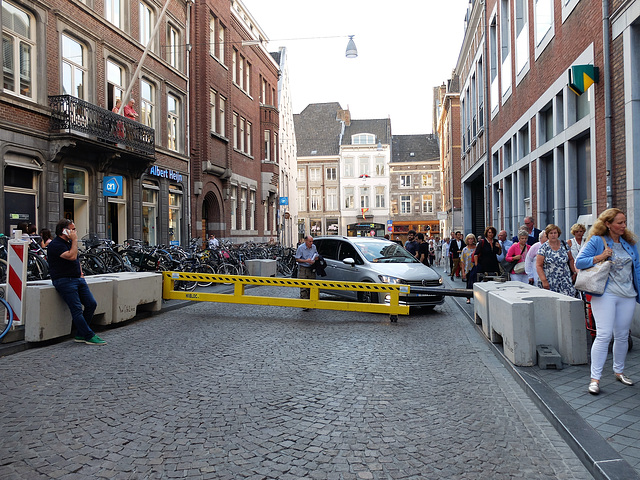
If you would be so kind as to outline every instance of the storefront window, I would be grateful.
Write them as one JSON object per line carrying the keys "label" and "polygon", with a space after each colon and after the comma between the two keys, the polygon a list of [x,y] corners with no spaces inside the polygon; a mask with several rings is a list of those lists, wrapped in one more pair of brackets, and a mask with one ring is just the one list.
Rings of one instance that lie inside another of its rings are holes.
{"label": "storefront window", "polygon": [[327,235],[338,235],[339,227],[338,223],[338,219],[328,219],[327,222]]}
{"label": "storefront window", "polygon": [[64,217],[74,220],[76,227],[78,238],[82,238],[89,233],[89,197],[87,188],[88,182],[88,173],[84,170],[73,168],[63,168]]}
{"label": "storefront window", "polygon": [[143,181],[142,186],[142,240],[148,245],[157,245],[157,221],[158,186],[151,182]]}
{"label": "storefront window", "polygon": [[107,237],[119,244],[123,244],[127,237],[127,185],[126,178],[123,178],[122,183],[123,190],[120,196],[107,197]]}
{"label": "storefront window", "polygon": [[182,192],[182,188],[177,185],[170,185],[169,190],[169,240],[171,245],[180,245],[181,231],[181,214]]}
{"label": "storefront window", "polygon": [[315,237],[321,235],[322,235],[322,221],[320,220],[311,220],[311,226],[310,231],[311,229],[311,235]]}
{"label": "storefront window", "polygon": [[[20,223],[24,222],[37,224],[37,181],[39,172],[31,168],[20,168],[22,167],[7,164],[4,171],[4,184],[5,234],[10,236]],[[15,157],[16,163],[24,163],[32,166],[31,158],[23,157]],[[4,159],[8,162],[11,155],[7,154]]]}

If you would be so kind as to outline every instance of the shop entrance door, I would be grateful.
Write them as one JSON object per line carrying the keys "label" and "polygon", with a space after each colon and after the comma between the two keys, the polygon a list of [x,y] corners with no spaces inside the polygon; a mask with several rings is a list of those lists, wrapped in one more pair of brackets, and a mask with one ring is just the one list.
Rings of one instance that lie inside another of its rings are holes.
{"label": "shop entrance door", "polygon": [[125,204],[109,201],[107,209],[107,237],[119,244],[123,244],[126,239],[126,206]]}

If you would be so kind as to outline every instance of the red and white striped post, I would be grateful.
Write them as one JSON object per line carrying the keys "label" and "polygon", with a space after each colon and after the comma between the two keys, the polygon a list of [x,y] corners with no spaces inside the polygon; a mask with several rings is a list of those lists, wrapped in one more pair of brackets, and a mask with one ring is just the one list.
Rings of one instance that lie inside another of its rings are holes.
{"label": "red and white striped post", "polygon": [[24,318],[24,298],[26,290],[28,249],[28,242],[21,239],[22,235],[22,231],[14,231],[15,238],[9,240],[7,262],[8,263],[6,285],[5,298],[13,310],[14,316],[13,325],[23,325]]}

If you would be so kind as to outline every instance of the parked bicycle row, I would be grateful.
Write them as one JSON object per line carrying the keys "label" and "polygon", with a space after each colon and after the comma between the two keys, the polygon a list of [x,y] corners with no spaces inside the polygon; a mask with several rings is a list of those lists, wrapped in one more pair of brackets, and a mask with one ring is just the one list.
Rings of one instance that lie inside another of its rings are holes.
{"label": "parked bicycle row", "polygon": [[[276,244],[259,244],[251,242],[235,245],[223,241],[217,247],[202,249],[200,239],[192,239],[189,247],[157,245],[153,246],[145,245],[141,240],[127,239],[122,246],[108,239],[102,239],[93,233],[82,238],[79,244],[79,258],[85,276],[101,274],[134,271],[174,271],[234,275],[247,275],[246,261],[252,259],[272,259],[278,261],[278,273],[283,276],[290,276],[295,262],[295,250]],[[31,235],[30,240],[27,267],[27,277],[28,281],[47,279],[49,275],[46,248],[42,247],[41,236]],[[7,237],[0,234],[0,275],[6,279]],[[191,287],[195,288],[195,282],[186,282]],[[210,282],[205,285],[201,281],[200,286],[209,286]]]}

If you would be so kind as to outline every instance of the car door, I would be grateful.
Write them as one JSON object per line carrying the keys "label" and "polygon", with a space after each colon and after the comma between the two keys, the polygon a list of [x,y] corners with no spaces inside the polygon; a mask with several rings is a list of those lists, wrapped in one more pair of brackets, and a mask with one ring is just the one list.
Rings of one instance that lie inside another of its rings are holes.
{"label": "car door", "polygon": [[[363,274],[362,267],[364,263],[363,259],[352,244],[345,240],[339,241],[338,258],[335,269],[336,271],[336,280],[352,282],[361,282]],[[357,299],[357,292],[351,291],[345,291],[341,294],[349,298]],[[348,258],[354,259],[355,264],[353,265],[345,264],[343,261]]]}

